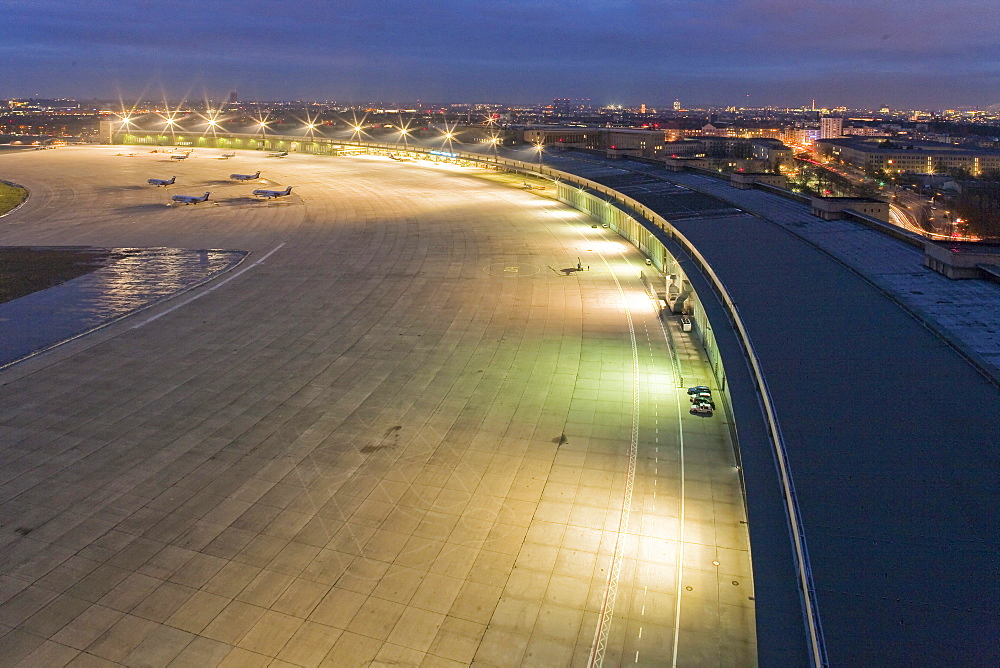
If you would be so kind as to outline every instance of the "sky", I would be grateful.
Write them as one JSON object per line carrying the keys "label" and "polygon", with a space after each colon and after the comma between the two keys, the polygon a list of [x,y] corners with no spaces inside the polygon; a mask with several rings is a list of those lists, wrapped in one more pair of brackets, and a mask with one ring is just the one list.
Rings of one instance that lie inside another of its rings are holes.
{"label": "sky", "polygon": [[1000,0],[481,0],[117,0],[0,0],[0,98],[28,96],[121,99],[222,99],[233,89],[245,100],[336,100],[340,102],[429,103],[465,102],[538,103],[561,97],[590,99],[593,104],[662,105],[679,98],[685,106],[801,106],[815,99],[818,106],[879,107],[934,109],[1000,105]]}

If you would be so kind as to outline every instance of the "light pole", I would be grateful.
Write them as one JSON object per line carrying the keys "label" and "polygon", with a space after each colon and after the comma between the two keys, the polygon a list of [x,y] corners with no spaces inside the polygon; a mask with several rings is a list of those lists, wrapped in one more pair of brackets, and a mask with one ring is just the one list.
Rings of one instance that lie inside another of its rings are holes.
{"label": "light pole", "polygon": [[407,128],[401,126],[400,133],[402,137],[404,144],[404,150],[408,151],[408,144],[407,137],[409,132]]}
{"label": "light pole", "polygon": [[266,143],[266,134],[267,122],[262,119],[258,121],[258,129],[261,135],[260,140],[260,145],[259,147],[262,151],[265,147]]}
{"label": "light pole", "polygon": [[537,150],[538,160],[538,165],[539,171],[541,171],[542,165],[542,156],[544,148],[544,144],[541,141],[535,144],[535,149]]}
{"label": "light pole", "polygon": [[171,143],[174,143],[176,135],[176,132],[174,128],[176,121],[173,117],[166,117],[166,127],[170,130],[171,138]]}
{"label": "light pole", "polygon": [[497,161],[498,159],[498,144],[500,140],[498,136],[495,133],[490,140],[492,148],[494,155],[494,160]]}

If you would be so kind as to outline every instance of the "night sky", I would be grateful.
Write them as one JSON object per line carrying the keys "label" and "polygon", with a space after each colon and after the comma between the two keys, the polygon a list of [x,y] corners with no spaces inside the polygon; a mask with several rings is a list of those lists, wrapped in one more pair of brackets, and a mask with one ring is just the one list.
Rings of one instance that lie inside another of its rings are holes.
{"label": "night sky", "polygon": [[555,97],[588,98],[595,104],[660,105],[678,98],[686,105],[800,105],[877,107],[885,103],[895,108],[985,107],[1000,103],[1000,0],[497,0],[395,0],[269,1],[0,0],[0,97],[58,96],[136,99],[222,98],[235,88],[243,99],[301,99],[349,102],[543,102]]}

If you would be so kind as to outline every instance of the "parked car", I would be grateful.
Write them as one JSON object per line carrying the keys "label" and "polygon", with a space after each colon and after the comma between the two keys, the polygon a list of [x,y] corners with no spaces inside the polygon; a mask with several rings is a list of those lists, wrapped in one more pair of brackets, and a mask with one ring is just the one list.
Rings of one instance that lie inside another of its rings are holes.
{"label": "parked car", "polygon": [[702,395],[695,395],[691,397],[691,403],[696,405],[699,404],[705,404],[710,406],[713,411],[716,408],[714,400],[710,396]]}
{"label": "parked car", "polygon": [[710,394],[711,388],[707,386],[696,386],[687,388],[687,393],[690,395],[699,394],[705,392]]}
{"label": "parked car", "polygon": [[689,412],[692,414],[701,415],[706,415],[710,416],[713,414],[713,410],[712,406],[706,403],[697,403],[693,404]]}

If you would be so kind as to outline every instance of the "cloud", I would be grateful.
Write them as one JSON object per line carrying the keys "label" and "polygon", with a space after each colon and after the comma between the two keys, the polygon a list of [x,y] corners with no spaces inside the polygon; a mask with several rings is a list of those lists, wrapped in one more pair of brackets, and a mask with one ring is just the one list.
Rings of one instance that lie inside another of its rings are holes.
{"label": "cloud", "polygon": [[649,100],[694,94],[739,99],[746,90],[778,90],[785,98],[822,97],[824,86],[847,77],[884,82],[886,97],[893,96],[893,77],[925,83],[900,86],[898,103],[932,99],[934,82],[969,74],[970,85],[948,87],[968,104],[986,93],[974,86],[995,86],[1000,77],[1000,16],[991,0],[749,0],[437,0],[430,2],[368,0],[207,3],[190,0],[121,2],[110,12],[104,4],[64,0],[0,0],[0,51],[9,65],[0,75],[1,94],[70,84],[75,89],[51,92],[77,95],[102,94],[110,74],[122,87],[139,88],[158,76],[172,89],[197,76],[211,86],[250,81],[267,97],[294,91],[306,97],[334,95],[338,89],[402,96],[419,95],[418,86],[449,99],[466,99],[470,93],[486,89],[494,99],[547,98],[569,90],[615,91]]}

